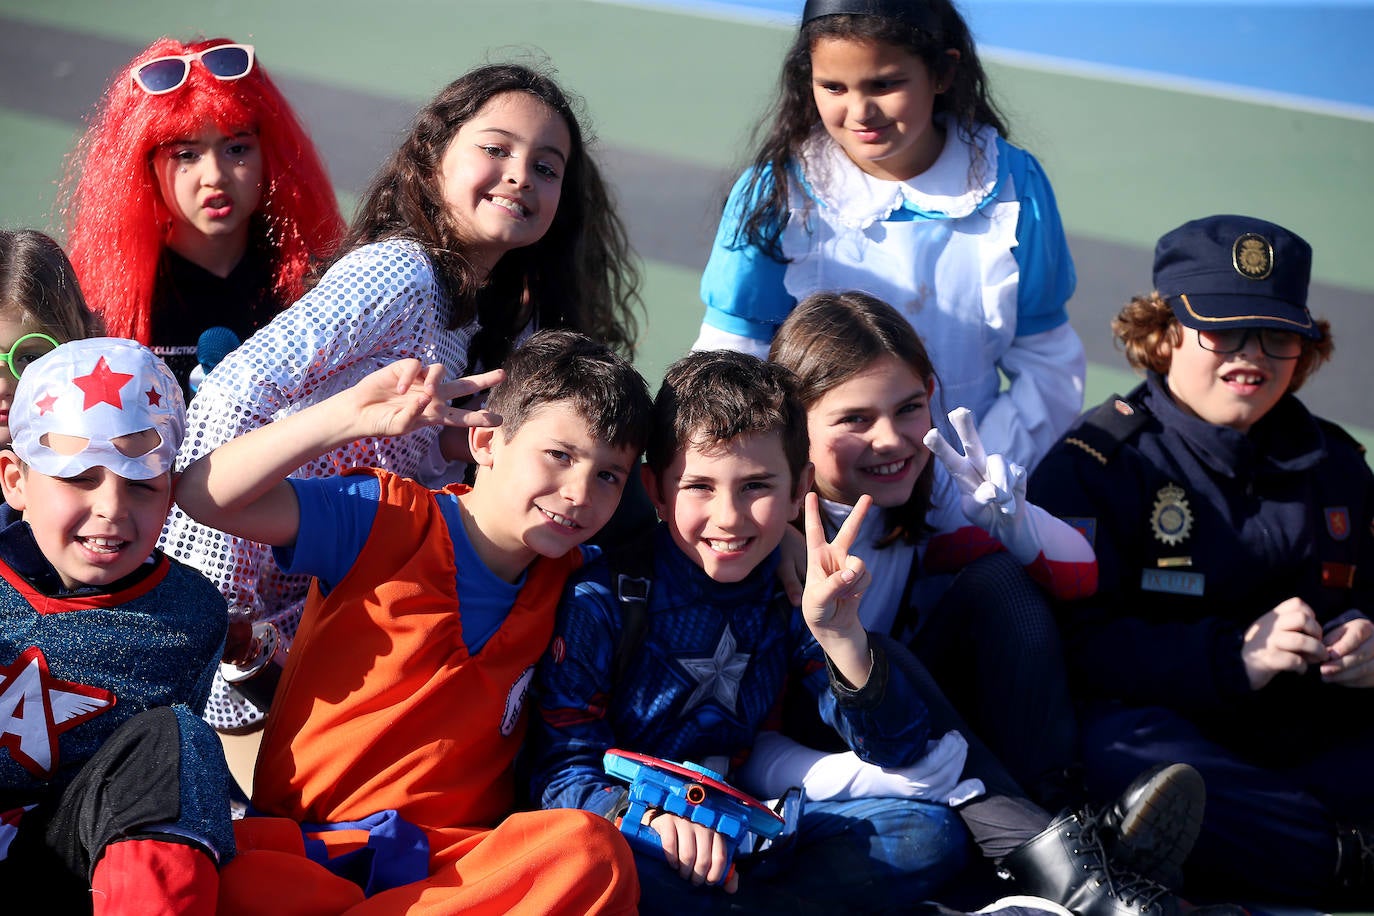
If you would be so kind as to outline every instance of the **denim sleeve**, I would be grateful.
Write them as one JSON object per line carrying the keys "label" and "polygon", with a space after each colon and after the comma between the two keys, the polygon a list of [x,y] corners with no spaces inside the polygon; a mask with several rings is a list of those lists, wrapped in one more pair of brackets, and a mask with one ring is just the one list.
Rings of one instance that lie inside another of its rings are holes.
{"label": "denim sleeve", "polygon": [[854,689],[842,683],[817,643],[808,631],[800,646],[805,682],[818,699],[821,717],[836,730],[847,746],[863,761],[884,767],[900,767],[912,765],[924,755],[931,733],[929,713],[913,681],[900,664],[893,664],[893,654],[908,651],[889,636],[869,632],[869,642],[873,663],[868,681],[862,688]]}

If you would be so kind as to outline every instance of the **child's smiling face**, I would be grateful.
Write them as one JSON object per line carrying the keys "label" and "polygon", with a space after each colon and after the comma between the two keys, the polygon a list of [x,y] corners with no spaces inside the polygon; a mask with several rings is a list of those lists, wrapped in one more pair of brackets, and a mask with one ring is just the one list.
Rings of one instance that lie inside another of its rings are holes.
{"label": "child's smiling face", "polygon": [[646,466],[646,488],[678,547],[716,582],[739,582],[748,576],[781,542],[787,525],[796,518],[811,481],[811,469],[808,465],[794,482],[779,432],[747,435],[725,442],[697,443],[680,450],[659,478]]}
{"label": "child's smiling face", "polygon": [[1274,407],[1288,389],[1298,360],[1272,358],[1263,352],[1258,334],[1249,335],[1239,351],[1231,353],[1217,353],[1203,347],[1199,340],[1199,331],[1180,326],[1181,341],[1171,345],[1171,359],[1166,379],[1167,385],[1176,402],[1186,411],[1209,423],[1232,428],[1245,433]]}
{"label": "child's smiling face", "polygon": [[502,427],[471,429],[472,454],[479,465],[478,480],[473,490],[464,497],[469,506],[480,506],[482,535],[492,550],[478,544],[478,553],[494,572],[513,582],[536,556],[561,557],[597,533],[613,516],[636,458],[633,448],[615,446],[596,437],[588,428],[587,420],[571,403],[559,401],[539,406],[508,440]]}
{"label": "child's smiling face", "polygon": [[[70,478],[51,477],[24,467],[12,452],[0,453],[0,476],[5,496],[11,507],[23,512],[38,546],[68,589],[84,586],[105,587],[134,572],[153,552],[173,499],[170,472],[145,480],[131,480],[98,465]],[[138,440],[142,433],[116,439],[116,445],[135,451],[148,445]],[[161,438],[150,430],[153,445]]]}
{"label": "child's smiling face", "polygon": [[943,86],[922,59],[890,43],[827,37],[815,41],[810,53],[813,95],[820,123],[856,166],[881,180],[907,180],[933,166],[944,146],[944,135],[933,119],[935,100]]}
{"label": "child's smiling face", "polygon": [[909,501],[915,484],[931,457],[922,440],[931,427],[929,400],[931,389],[906,363],[894,356],[886,356],[830,390],[808,407],[807,414],[811,458],[815,466],[816,488],[823,498],[853,506],[861,495],[868,494],[879,508],[895,508]]}
{"label": "child's smiling face", "polygon": [[455,133],[440,162],[439,184],[443,201],[468,246],[470,258],[488,272],[508,250],[535,244],[546,234],[552,224],[560,202],[564,176],[571,153],[571,135],[564,118],[537,98],[524,92],[508,92],[493,97]]}

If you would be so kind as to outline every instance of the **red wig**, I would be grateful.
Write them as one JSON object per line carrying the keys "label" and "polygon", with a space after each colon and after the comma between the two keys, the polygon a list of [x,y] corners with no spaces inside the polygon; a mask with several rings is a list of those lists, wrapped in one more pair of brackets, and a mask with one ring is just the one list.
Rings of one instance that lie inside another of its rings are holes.
{"label": "red wig", "polygon": [[232,41],[220,38],[185,43],[165,37],[154,42],[114,77],[68,163],[63,183],[69,254],[91,307],[104,317],[109,333],[148,343],[156,272],[172,217],[159,192],[151,165],[153,152],[168,142],[198,134],[209,121],[226,134],[248,129],[256,134],[263,154],[263,194],[253,220],[254,232],[265,232],[274,267],[273,290],[278,302],[291,303],[304,292],[304,278],[313,258],[328,259],[336,249],[345,227],[327,174],[319,155],[287,101],[256,60],[249,75],[234,81],[220,81],[194,62],[184,85],[163,95],[149,95],[132,82],[132,69],[156,57],[191,54]]}

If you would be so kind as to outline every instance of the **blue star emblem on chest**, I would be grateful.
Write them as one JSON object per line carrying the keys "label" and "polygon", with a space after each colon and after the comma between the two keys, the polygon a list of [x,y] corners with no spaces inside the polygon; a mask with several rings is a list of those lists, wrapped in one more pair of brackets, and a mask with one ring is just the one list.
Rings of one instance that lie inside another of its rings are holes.
{"label": "blue star emblem on chest", "polygon": [[747,668],[751,655],[747,653],[737,652],[737,639],[727,623],[712,655],[708,657],[677,658],[677,662],[697,685],[684,704],[681,712],[685,713],[712,698],[732,713],[737,712],[737,704],[740,682]]}

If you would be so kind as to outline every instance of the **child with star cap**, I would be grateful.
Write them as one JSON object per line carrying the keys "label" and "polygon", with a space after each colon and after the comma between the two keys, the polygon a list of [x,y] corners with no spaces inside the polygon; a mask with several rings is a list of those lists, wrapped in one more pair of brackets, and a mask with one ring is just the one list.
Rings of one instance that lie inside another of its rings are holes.
{"label": "child with star cap", "polygon": [[0,486],[7,504],[0,514],[0,884],[11,890],[26,887],[53,912],[109,914],[213,912],[218,890],[218,867],[234,855],[226,763],[216,734],[200,717],[223,646],[228,621],[224,599],[207,579],[154,549],[173,497],[172,464],[184,432],[184,406],[178,382],[160,359],[139,343],[117,338],[92,338],[64,343],[27,366],[19,382],[9,420],[13,449],[0,451]]}
{"label": "child with star cap", "polygon": [[1185,893],[1197,899],[1211,892],[1314,906],[1367,908],[1374,900],[1374,752],[1374,479],[1360,445],[1338,426],[1311,415],[1294,393],[1333,350],[1330,326],[1307,309],[1312,249],[1299,235],[1270,222],[1246,216],[1220,215],[1191,221],[1162,236],[1154,253],[1154,292],[1133,298],[1112,322],[1131,364],[1146,374],[1143,384],[1087,413],[1048,454],[1031,479],[1029,498],[1078,527],[1094,543],[1099,569],[1097,594],[1060,604],[1059,613],[1071,677],[1080,712],[1088,788],[1107,797],[1140,770],[1164,759],[1189,763],[1204,776],[1208,796],[1200,835],[1185,866]]}

